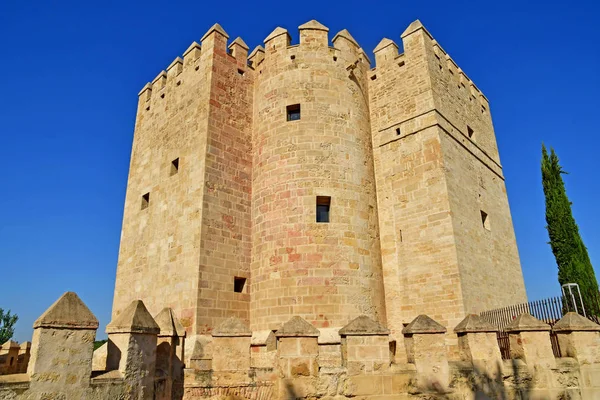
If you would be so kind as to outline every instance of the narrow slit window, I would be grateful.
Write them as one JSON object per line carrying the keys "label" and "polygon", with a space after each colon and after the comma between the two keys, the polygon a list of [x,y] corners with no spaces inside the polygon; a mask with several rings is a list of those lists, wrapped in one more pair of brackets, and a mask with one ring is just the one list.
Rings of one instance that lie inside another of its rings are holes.
{"label": "narrow slit window", "polygon": [[330,208],[331,196],[317,196],[316,201],[316,222],[322,223],[326,223],[330,222]]}
{"label": "narrow slit window", "polygon": [[401,131],[400,127],[397,127],[395,130],[397,136],[400,136],[401,135]]}
{"label": "narrow slit window", "polygon": [[473,138],[474,132],[474,130],[469,126],[467,126],[467,130],[468,136],[469,138]]}
{"label": "narrow slit window", "polygon": [[147,193],[142,196],[141,209],[142,210],[143,210],[149,207],[150,195],[150,193]]}
{"label": "narrow slit window", "polygon": [[234,277],[234,292],[239,293],[243,293],[245,286],[246,282],[246,278],[240,277]]}
{"label": "narrow slit window", "polygon": [[480,210],[482,224],[485,229],[489,231],[490,230],[490,223],[488,214],[482,210]]}
{"label": "narrow slit window", "polygon": [[403,67],[405,65],[405,61],[402,61],[398,63],[399,67]]}
{"label": "narrow slit window", "polygon": [[287,115],[287,121],[292,121],[299,120],[301,115],[300,112],[300,104],[293,104],[295,105],[290,105],[286,107]]}
{"label": "narrow slit window", "polygon": [[170,174],[170,176],[172,176],[178,173],[179,169],[179,158],[175,158],[171,163]]}

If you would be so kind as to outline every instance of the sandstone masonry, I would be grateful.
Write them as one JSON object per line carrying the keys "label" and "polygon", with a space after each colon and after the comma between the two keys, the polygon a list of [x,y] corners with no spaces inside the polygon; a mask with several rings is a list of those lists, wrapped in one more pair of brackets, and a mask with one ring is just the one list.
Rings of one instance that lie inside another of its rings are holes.
{"label": "sandstone masonry", "polygon": [[[256,335],[266,338],[296,315],[320,329],[340,328],[362,315],[388,329],[400,355],[406,355],[402,329],[422,313],[447,326],[455,326],[468,314],[527,301],[488,100],[417,20],[401,34],[403,54],[391,39],[383,39],[375,50],[375,69],[363,50],[346,29],[335,34],[329,46],[328,28],[314,20],[300,26],[300,43],[292,46],[287,29],[277,28],[248,55],[249,48],[240,37],[228,44],[228,34],[217,24],[140,91],[124,214],[113,309],[113,320],[133,301],[142,300],[152,316],[169,307],[187,333],[186,361],[208,370],[212,359],[212,331],[229,318],[236,317]],[[455,335],[446,334],[447,344],[459,345]],[[375,357],[368,368],[378,365]]]}

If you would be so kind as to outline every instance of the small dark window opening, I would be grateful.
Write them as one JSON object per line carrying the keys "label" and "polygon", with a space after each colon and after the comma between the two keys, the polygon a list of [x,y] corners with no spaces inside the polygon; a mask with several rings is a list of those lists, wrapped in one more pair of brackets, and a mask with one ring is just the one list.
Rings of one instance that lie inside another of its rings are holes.
{"label": "small dark window opening", "polygon": [[488,214],[482,210],[480,210],[481,218],[483,227],[487,230],[491,230],[490,228],[490,224]]}
{"label": "small dark window opening", "polygon": [[442,70],[443,68],[441,64],[438,64],[439,68],[439,70]]}
{"label": "small dark window opening", "polygon": [[470,126],[467,126],[467,129],[468,137],[471,138],[473,137],[474,131]]}
{"label": "small dark window opening", "polygon": [[372,80],[376,80],[377,76],[376,78],[376,75],[373,75],[373,77],[372,75],[370,79]]}
{"label": "small dark window opening", "polygon": [[246,278],[238,277],[234,277],[234,292],[238,293],[242,293],[244,289],[246,282]]}
{"label": "small dark window opening", "polygon": [[334,63],[336,60],[337,62],[337,58],[335,55],[333,58]]}
{"label": "small dark window opening", "polygon": [[485,106],[482,106],[481,110],[482,114],[485,114],[486,109]]}
{"label": "small dark window opening", "polygon": [[149,204],[150,197],[150,193],[147,193],[142,196],[141,210],[148,208]]}
{"label": "small dark window opening", "polygon": [[295,105],[290,105],[286,107],[287,115],[287,121],[292,121],[299,120],[300,118],[300,104],[293,104]]}
{"label": "small dark window opening", "polygon": [[14,361],[14,357],[12,357],[11,356],[9,365],[12,366]]}
{"label": "small dark window opening", "polygon": [[291,55],[290,58],[292,60],[294,60],[296,56],[295,55]]}
{"label": "small dark window opening", "polygon": [[166,97],[165,96],[165,93],[163,93],[159,96],[162,98]]}
{"label": "small dark window opening", "polygon": [[401,135],[401,131],[400,127],[397,127],[395,130],[397,136],[400,136]]}
{"label": "small dark window opening", "polygon": [[436,54],[435,53],[435,57],[439,60],[440,60],[440,56]]}
{"label": "small dark window opening", "polygon": [[405,61],[402,61],[398,63],[399,67],[403,67],[405,65]]}
{"label": "small dark window opening", "polygon": [[243,76],[245,72],[244,70],[240,69],[238,69],[238,74],[241,76]]}
{"label": "small dark window opening", "polygon": [[330,208],[331,196],[317,196],[316,201],[316,222],[325,223],[330,222]]}
{"label": "small dark window opening", "polygon": [[175,158],[171,163],[170,174],[170,176],[172,176],[178,173],[179,167],[179,158]]}

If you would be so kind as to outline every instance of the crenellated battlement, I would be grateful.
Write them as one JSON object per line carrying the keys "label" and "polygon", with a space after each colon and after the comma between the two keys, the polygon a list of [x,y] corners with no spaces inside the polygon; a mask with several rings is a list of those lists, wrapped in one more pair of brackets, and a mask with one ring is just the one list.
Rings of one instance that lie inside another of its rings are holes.
{"label": "crenellated battlement", "polygon": [[293,45],[287,29],[280,27],[275,28],[264,40],[265,46],[260,58],[256,58],[257,62],[252,62],[255,67],[262,63],[262,68],[274,68],[278,70],[287,66],[291,68],[296,68],[306,62],[313,63],[318,59],[320,63],[327,61],[331,66],[337,65],[350,71],[354,70],[360,63],[362,69],[368,69],[370,64],[369,58],[346,28],[334,35],[330,46],[329,37],[329,28],[315,20],[312,20],[299,26],[299,43]]}
{"label": "crenellated battlement", "polygon": [[155,79],[145,85],[139,93],[140,104],[146,111],[150,111],[150,101],[158,96],[162,99],[166,97],[168,92],[177,87],[200,80],[203,76],[197,76],[201,71],[206,72],[211,69],[206,66],[211,62],[211,55],[216,53],[227,55],[226,59],[230,62],[231,70],[235,72],[238,67],[241,73],[245,72],[248,62],[248,46],[240,36],[227,45],[229,36],[219,24],[215,24],[203,35],[199,43],[194,41],[181,56],[177,56],[167,68],[159,73]]}
{"label": "crenellated battlement", "polygon": [[[432,54],[436,57],[437,64],[436,68],[443,73],[444,78],[448,80],[454,79],[458,86],[469,90],[473,100],[477,101],[488,110],[489,104],[487,98],[475,84],[449,55],[439,44],[422,24],[419,20],[415,20],[401,35],[403,48],[411,47],[411,41],[415,35],[422,37],[417,41],[432,50]],[[374,50],[375,56],[376,67],[371,70],[370,75],[372,77],[376,75],[376,71],[387,70],[391,68],[400,68],[411,62],[410,49],[408,56],[405,52],[399,53],[399,47],[392,39],[383,38]],[[432,73],[434,69],[431,65]]]}

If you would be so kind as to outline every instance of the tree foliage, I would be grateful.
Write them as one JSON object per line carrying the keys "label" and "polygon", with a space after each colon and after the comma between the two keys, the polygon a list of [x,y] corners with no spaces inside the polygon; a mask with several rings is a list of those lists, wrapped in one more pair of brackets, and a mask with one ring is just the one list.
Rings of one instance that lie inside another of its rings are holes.
{"label": "tree foliage", "polygon": [[587,313],[596,316],[600,316],[600,307],[599,302],[600,298],[598,285],[592,265],[588,255],[587,249],[583,243],[578,227],[572,214],[571,203],[567,196],[562,177],[566,173],[559,164],[559,160],[553,149],[548,153],[544,145],[542,145],[542,160],[541,164],[543,189],[545,196],[547,230],[550,238],[550,245],[558,266],[558,280],[561,285],[568,283],[578,283]]}
{"label": "tree foliage", "polygon": [[6,342],[11,339],[14,333],[14,326],[18,319],[18,315],[12,315],[9,309],[5,314],[4,309],[0,308],[0,345]]}

